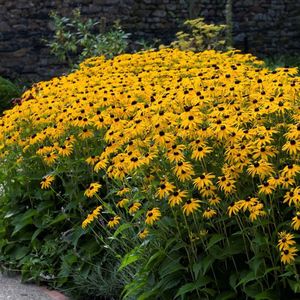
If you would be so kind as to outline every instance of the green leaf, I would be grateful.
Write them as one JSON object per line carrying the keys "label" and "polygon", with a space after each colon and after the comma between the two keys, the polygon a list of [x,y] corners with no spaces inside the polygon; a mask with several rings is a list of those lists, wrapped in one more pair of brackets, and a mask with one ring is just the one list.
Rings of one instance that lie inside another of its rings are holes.
{"label": "green leaf", "polygon": [[76,248],[78,241],[79,240],[81,236],[85,234],[85,230],[80,226],[78,226],[78,227],[74,229],[74,230],[70,235],[70,236],[65,237],[70,240],[71,244]]}
{"label": "green leaf", "polygon": [[67,219],[68,217],[69,219],[69,215],[67,214],[61,214],[57,216],[53,221],[48,224],[48,226],[51,226],[61,222]]}
{"label": "green leaf", "polygon": [[172,261],[169,260],[165,262],[164,263],[161,267],[159,271],[159,273],[162,278],[165,277],[170,274],[173,273],[180,271],[185,269],[186,268],[182,266],[179,261],[180,261],[181,257],[178,257],[178,258]]}
{"label": "green leaf", "polygon": [[256,277],[258,274],[258,272],[260,268],[264,262],[264,260],[265,259],[261,258],[255,256],[249,263],[251,270],[253,270]]}
{"label": "green leaf", "polygon": [[227,292],[223,292],[216,297],[215,300],[221,300],[236,299],[236,293],[235,293],[232,291],[225,291]]}
{"label": "green leaf", "polygon": [[31,238],[31,242],[35,240],[38,235],[45,229],[43,228],[38,228],[33,234]]}
{"label": "green leaf", "polygon": [[253,273],[255,272],[251,271],[249,272],[244,276],[241,277],[243,278],[239,281],[235,287],[237,287],[241,285],[245,286],[248,282],[252,281],[257,279],[257,276]]}
{"label": "green leaf", "polygon": [[175,296],[175,298],[179,297],[183,297],[184,295],[197,289],[198,287],[196,282],[192,282],[194,283],[188,283],[184,285],[180,288]]}
{"label": "green leaf", "polygon": [[22,246],[24,247],[17,247],[13,248],[13,249],[9,254],[10,257],[16,260],[20,260],[21,259],[29,253],[30,249],[28,247]]}
{"label": "green leaf", "polygon": [[19,210],[15,210],[13,211],[9,211],[5,214],[4,219],[9,218],[21,212]]}
{"label": "green leaf", "polygon": [[156,263],[160,263],[163,258],[164,260],[165,255],[166,255],[164,251],[164,250],[161,249],[159,250],[153,255],[149,258],[147,263],[145,267],[147,269],[152,269],[153,267]]}
{"label": "green leaf", "polygon": [[229,283],[232,289],[233,288],[236,292],[236,288],[239,276],[237,275],[239,274],[234,273],[230,275],[229,279]]}
{"label": "green leaf", "polygon": [[205,276],[201,276],[197,281],[190,283],[188,283],[182,286],[178,291],[175,296],[175,298],[180,297],[184,298],[182,297],[186,294],[202,287],[206,285],[212,281],[209,277]]}
{"label": "green leaf", "polygon": [[224,235],[220,234],[214,234],[210,239],[208,245],[207,244],[206,250],[210,249],[211,247],[217,243],[225,238]]}
{"label": "green leaf", "polygon": [[120,234],[125,230],[129,228],[132,228],[132,224],[128,223],[125,223],[120,226],[118,228],[115,232],[113,236],[116,237]]}
{"label": "green leaf", "polygon": [[126,254],[122,260],[120,267],[119,267],[118,271],[120,271],[129,265],[135,262],[140,259],[140,255],[137,252],[137,248],[139,247],[135,247],[133,250]]}
{"label": "green leaf", "polygon": [[290,279],[288,279],[288,282],[290,286],[294,293],[299,293],[300,291],[300,282],[295,281]]}
{"label": "green leaf", "polygon": [[255,300],[271,300],[278,299],[278,295],[273,291],[269,290],[265,291],[264,291],[260,293],[255,296]]}
{"label": "green leaf", "polygon": [[201,270],[202,275],[206,275],[205,274],[210,267],[213,263],[215,260],[214,256],[208,255],[204,257],[201,257],[199,262],[194,263],[193,267],[193,271],[195,275],[196,279],[197,278],[200,271]]}

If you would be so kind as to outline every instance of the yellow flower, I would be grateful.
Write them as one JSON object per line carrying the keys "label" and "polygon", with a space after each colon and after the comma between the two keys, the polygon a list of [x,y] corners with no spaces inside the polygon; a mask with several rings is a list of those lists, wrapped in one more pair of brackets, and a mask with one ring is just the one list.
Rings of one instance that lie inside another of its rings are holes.
{"label": "yellow flower", "polygon": [[123,187],[116,193],[118,196],[122,196],[130,191],[130,189],[125,187]]}
{"label": "yellow flower", "polygon": [[142,204],[138,202],[134,202],[136,203],[131,204],[128,209],[129,209],[129,213],[132,214],[136,213],[138,211]]}
{"label": "yellow flower", "polygon": [[58,148],[58,154],[62,156],[65,156],[66,157],[71,155],[73,150],[73,145],[71,144],[66,144]]}
{"label": "yellow flower", "polygon": [[183,213],[188,216],[189,215],[195,212],[200,206],[200,200],[197,200],[193,198],[190,199],[189,198],[183,206]]}
{"label": "yellow flower", "polygon": [[203,189],[205,187],[213,185],[212,179],[216,178],[214,177],[216,176],[211,173],[204,173],[199,177],[195,179],[194,180],[194,184],[198,189],[199,190]]}
{"label": "yellow flower", "polygon": [[86,159],[87,164],[93,166],[99,161],[99,157],[94,155],[91,156]]}
{"label": "yellow flower", "polygon": [[229,217],[233,216],[231,215],[235,215],[239,212],[240,208],[241,208],[239,203],[237,202],[232,202],[229,206],[227,210]]}
{"label": "yellow flower", "polygon": [[166,181],[162,181],[157,191],[156,196],[160,199],[161,199],[168,196],[175,188],[176,187],[172,184]]}
{"label": "yellow flower", "polygon": [[230,193],[235,192],[236,189],[235,184],[235,179],[234,181],[231,177],[227,176],[223,175],[225,176],[219,176],[218,179],[219,179],[217,183],[218,183],[219,188],[226,193]]}
{"label": "yellow flower", "polygon": [[144,239],[148,236],[149,232],[150,231],[146,228],[144,229],[143,230],[139,232],[138,236],[140,237],[138,238]]}
{"label": "yellow flower", "polygon": [[204,218],[209,219],[210,219],[216,215],[217,213],[218,212],[214,209],[208,208],[202,213],[204,214],[202,214]]}
{"label": "yellow flower", "polygon": [[212,148],[210,147],[208,147],[204,144],[199,144],[193,151],[191,157],[192,159],[199,160],[203,159],[206,155],[212,152]]}
{"label": "yellow flower", "polygon": [[183,181],[190,180],[194,174],[193,168],[191,164],[192,163],[187,162],[179,161],[173,169],[175,174],[179,179],[179,180],[183,182]]}
{"label": "yellow flower", "polygon": [[255,177],[257,174],[261,179],[265,179],[267,176],[271,176],[274,172],[274,170],[271,164],[263,160],[261,160],[255,162],[248,167],[247,172],[253,177]]}
{"label": "yellow flower", "polygon": [[259,202],[257,198],[248,196],[245,200],[240,200],[237,202],[239,206],[239,208],[243,210],[245,212],[246,210],[250,210],[252,207],[256,206]]}
{"label": "yellow flower", "polygon": [[278,234],[279,236],[279,240],[277,245],[280,251],[281,249],[281,251],[289,247],[294,245],[297,243],[292,239],[294,239],[294,235],[286,232],[287,231],[283,231]]}
{"label": "yellow flower", "polygon": [[297,212],[295,217],[293,217],[291,225],[293,226],[294,230],[299,230],[300,226],[300,212]]}
{"label": "yellow flower", "polygon": [[300,166],[295,164],[290,164],[285,167],[284,168],[281,172],[281,176],[289,178],[291,178],[297,175],[300,171]]}
{"label": "yellow flower", "polygon": [[43,159],[46,164],[50,166],[55,163],[58,157],[56,153],[54,152],[50,152],[52,153],[48,153],[46,156],[45,155]]}
{"label": "yellow flower", "polygon": [[281,262],[285,264],[289,264],[293,263],[295,259],[296,253],[298,251],[296,247],[288,247],[290,248],[286,248],[281,251]]}
{"label": "yellow flower", "polygon": [[110,219],[107,224],[108,227],[111,228],[112,228],[118,225],[120,221],[121,218],[119,216],[115,216],[111,218]]}
{"label": "yellow flower", "polygon": [[159,220],[161,216],[161,214],[159,208],[156,207],[152,209],[147,211],[145,223],[149,225],[153,225],[153,223]]}
{"label": "yellow flower", "polygon": [[286,151],[287,152],[291,155],[295,155],[300,152],[300,142],[297,140],[293,139],[283,145],[282,150]]}
{"label": "yellow flower", "polygon": [[121,208],[125,207],[125,206],[129,201],[129,199],[125,198],[121,199],[121,200],[117,202],[116,206]]}
{"label": "yellow flower", "polygon": [[54,180],[55,180],[55,176],[51,175],[47,175],[49,176],[44,177],[40,183],[42,189],[48,189],[51,185]]}
{"label": "yellow flower", "polygon": [[88,189],[85,190],[84,195],[90,198],[94,196],[99,190],[101,188],[101,184],[100,184],[96,182],[95,183],[91,183]]}
{"label": "yellow flower", "polygon": [[187,197],[187,192],[185,191],[177,190],[173,192],[169,197],[168,202],[171,207],[172,207],[179,204],[184,200],[182,199]]}
{"label": "yellow flower", "polygon": [[96,206],[96,210],[95,208],[92,213],[88,215],[86,219],[82,222],[82,228],[85,229],[89,223],[90,224],[95,218],[97,218],[100,213],[100,212],[102,208],[102,206],[98,206],[97,208]]}

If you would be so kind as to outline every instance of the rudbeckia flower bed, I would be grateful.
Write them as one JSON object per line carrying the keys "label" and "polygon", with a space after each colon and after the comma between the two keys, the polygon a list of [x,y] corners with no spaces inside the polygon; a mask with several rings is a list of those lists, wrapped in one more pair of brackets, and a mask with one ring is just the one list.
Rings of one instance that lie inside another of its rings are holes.
{"label": "rudbeckia flower bed", "polygon": [[[234,51],[225,53],[210,51],[199,53],[165,50],[122,55],[110,60],[99,57],[86,60],[76,72],[35,85],[22,95],[22,104],[6,112],[0,120],[0,142],[3,185],[3,238],[15,245],[21,242],[25,254],[14,259],[21,268],[27,263],[26,258],[42,247],[44,234],[51,239],[66,232],[77,233],[76,244],[73,240],[65,249],[78,264],[79,257],[69,249],[80,248],[77,242],[88,236],[96,240],[100,251],[116,251],[115,258],[121,260],[119,272],[129,271],[123,297],[138,299],[232,299],[238,298],[261,299],[275,299],[300,291],[298,248],[300,217],[299,155],[300,150],[299,83],[296,68],[279,68],[271,72],[255,57]],[[2,251],[8,255],[12,250],[8,243],[2,242]],[[24,236],[24,242],[16,240],[13,236]],[[20,224],[17,220],[25,216],[26,222]],[[25,235],[31,242],[29,247]]]}

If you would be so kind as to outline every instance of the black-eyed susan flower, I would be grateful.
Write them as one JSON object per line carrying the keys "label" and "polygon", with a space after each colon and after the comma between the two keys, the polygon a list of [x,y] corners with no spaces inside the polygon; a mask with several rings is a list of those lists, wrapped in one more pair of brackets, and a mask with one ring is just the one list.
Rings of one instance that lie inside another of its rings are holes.
{"label": "black-eyed susan flower", "polygon": [[56,161],[58,157],[58,155],[54,152],[50,152],[52,153],[49,153],[43,157],[44,162],[48,165],[50,166],[54,164]]}
{"label": "black-eyed susan flower", "polygon": [[210,219],[214,217],[215,215],[216,217],[217,212],[216,210],[209,207],[207,208],[206,208],[202,214],[205,219]]}
{"label": "black-eyed susan flower", "polygon": [[227,209],[227,212],[230,218],[232,215],[236,215],[239,211],[241,207],[239,202],[231,202]]}
{"label": "black-eyed susan flower", "polygon": [[240,208],[241,209],[245,212],[246,210],[250,210],[253,207],[259,202],[258,198],[249,196],[248,196],[244,199],[246,200],[240,200],[239,199],[238,204]]}
{"label": "black-eyed susan flower", "polygon": [[201,189],[200,192],[201,196],[204,197],[213,197],[215,196],[217,191],[217,187],[213,185],[209,186],[207,186]]}
{"label": "black-eyed susan flower", "polygon": [[284,167],[285,168],[281,171],[280,175],[284,177],[291,178],[292,178],[297,175],[300,171],[300,166],[296,164],[288,164],[288,165]]}
{"label": "black-eyed susan flower", "polygon": [[179,180],[183,182],[187,180],[191,180],[191,179],[194,174],[194,172],[192,164],[188,162],[183,161],[179,161],[173,169],[175,174],[178,178]]}
{"label": "black-eyed susan flower", "polygon": [[82,222],[82,228],[85,229],[89,223],[93,222],[93,220],[97,218],[100,213],[102,209],[102,206],[99,206],[95,208],[92,213],[88,215],[86,219]]}
{"label": "black-eyed susan flower", "polygon": [[200,160],[204,159],[204,157],[208,154],[212,152],[212,148],[207,146],[203,143],[204,144],[199,144],[198,146],[194,148],[192,153],[191,158],[196,160]]}
{"label": "black-eyed susan flower", "polygon": [[155,222],[159,220],[161,216],[161,212],[160,212],[159,208],[156,207],[152,209],[147,211],[146,216],[146,218],[145,223],[149,225],[153,225],[154,223]]}
{"label": "black-eyed susan flower", "polygon": [[263,180],[267,177],[273,175],[274,173],[274,169],[271,163],[268,162],[263,160],[259,160],[261,161],[256,161],[247,168],[247,172],[253,177],[258,176]]}
{"label": "black-eyed susan flower", "polygon": [[73,145],[71,144],[65,144],[58,148],[58,154],[62,156],[66,157],[71,155],[73,151]]}
{"label": "black-eyed susan flower", "polygon": [[179,204],[183,201],[183,199],[187,197],[188,194],[187,191],[176,190],[171,194],[169,195],[168,200],[169,205],[172,207]]}
{"label": "black-eyed susan flower", "polygon": [[124,187],[125,186],[122,187],[118,190],[116,194],[119,196],[122,196],[129,192],[130,192],[130,188]]}
{"label": "black-eyed susan flower", "polygon": [[146,228],[145,228],[138,233],[139,238],[144,239],[149,235],[149,230]]}
{"label": "black-eyed susan flower", "polygon": [[109,228],[113,228],[117,226],[120,222],[121,217],[119,216],[114,216],[110,218],[107,224],[107,225]]}
{"label": "black-eyed susan flower", "polygon": [[195,179],[194,180],[194,185],[198,188],[196,189],[200,190],[208,186],[212,186],[213,185],[213,181],[212,181],[215,177],[215,175],[211,173],[202,173],[200,176]]}
{"label": "black-eyed susan flower", "polygon": [[282,150],[283,150],[290,154],[291,155],[295,155],[300,152],[300,142],[298,140],[294,139],[291,140],[287,142],[283,145]]}
{"label": "black-eyed susan flower", "polygon": [[289,247],[284,249],[280,252],[281,254],[281,262],[284,264],[290,264],[294,262],[296,254],[298,251],[296,247]]}
{"label": "black-eyed susan flower", "polygon": [[188,216],[198,210],[200,206],[200,202],[202,201],[192,198],[186,201],[182,208],[183,209],[183,213]]}
{"label": "black-eyed susan flower", "polygon": [[291,224],[294,230],[299,230],[300,226],[300,212],[296,212],[296,215],[292,218],[292,222]]}
{"label": "black-eyed susan flower", "polygon": [[136,213],[140,208],[142,205],[142,204],[138,202],[135,202],[131,204],[128,208],[129,213],[132,214]]}
{"label": "black-eyed susan flower", "polygon": [[127,204],[128,202],[129,204],[129,199],[125,198],[124,198],[120,200],[119,200],[116,205],[117,207],[124,208]]}
{"label": "black-eyed susan flower", "polygon": [[294,186],[296,182],[294,178],[290,177],[281,176],[280,179],[281,185],[279,186],[281,186],[286,189],[287,189],[292,186]]}
{"label": "black-eyed susan flower", "polygon": [[221,201],[221,198],[214,194],[206,201],[208,202],[210,206],[218,206]]}
{"label": "black-eyed susan flower", "polygon": [[259,190],[259,194],[269,195],[273,193],[276,188],[276,187],[271,185],[269,181],[265,181],[260,185],[258,186]]}
{"label": "black-eyed susan flower", "polygon": [[94,171],[97,172],[99,172],[99,170],[104,170],[106,167],[108,163],[107,159],[100,159],[102,160],[98,161],[94,167]]}
{"label": "black-eyed susan flower", "polygon": [[162,180],[160,184],[156,193],[156,196],[160,199],[161,199],[168,196],[172,192],[174,191],[175,187],[173,184],[165,180]]}
{"label": "black-eyed susan flower", "polygon": [[266,216],[266,212],[263,210],[264,206],[263,203],[259,202],[254,205],[248,208],[249,212],[250,212],[249,217],[250,221],[253,222],[259,217],[263,217]]}
{"label": "black-eyed susan flower", "polygon": [[279,250],[284,250],[285,248],[289,248],[289,247],[294,245],[297,243],[294,240],[295,237],[294,234],[288,233],[285,231],[283,231],[278,233],[279,238],[277,246],[278,246]]}
{"label": "black-eyed susan flower", "polygon": [[49,176],[45,176],[40,183],[42,189],[46,189],[50,188],[51,185],[55,179],[55,176],[53,175],[47,175]]}
{"label": "black-eyed susan flower", "polygon": [[94,196],[99,190],[101,188],[101,184],[100,184],[96,182],[95,183],[91,183],[88,189],[85,190],[84,195],[90,198]]}
{"label": "black-eyed susan flower", "polygon": [[300,187],[297,186],[297,187],[291,189],[287,192],[285,194],[283,199],[283,203],[288,203],[288,204],[290,207],[293,203],[296,206],[298,206],[300,202]]}
{"label": "black-eyed susan flower", "polygon": [[93,166],[99,161],[99,156],[98,156],[93,155],[89,157],[85,160],[88,165]]}
{"label": "black-eyed susan flower", "polygon": [[230,193],[235,191],[235,180],[228,176],[223,175],[218,177],[219,180],[217,182],[219,189],[226,192],[226,193]]}

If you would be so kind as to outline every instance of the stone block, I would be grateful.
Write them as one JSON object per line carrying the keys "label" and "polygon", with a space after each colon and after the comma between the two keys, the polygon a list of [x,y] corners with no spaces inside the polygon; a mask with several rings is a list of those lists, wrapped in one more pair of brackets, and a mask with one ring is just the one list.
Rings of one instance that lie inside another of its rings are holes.
{"label": "stone block", "polygon": [[155,11],[151,14],[155,17],[162,18],[166,17],[167,14],[165,10],[157,10]]}
{"label": "stone block", "polygon": [[3,21],[1,22],[0,23],[0,32],[4,32],[12,30],[11,29],[11,27],[7,22]]}

